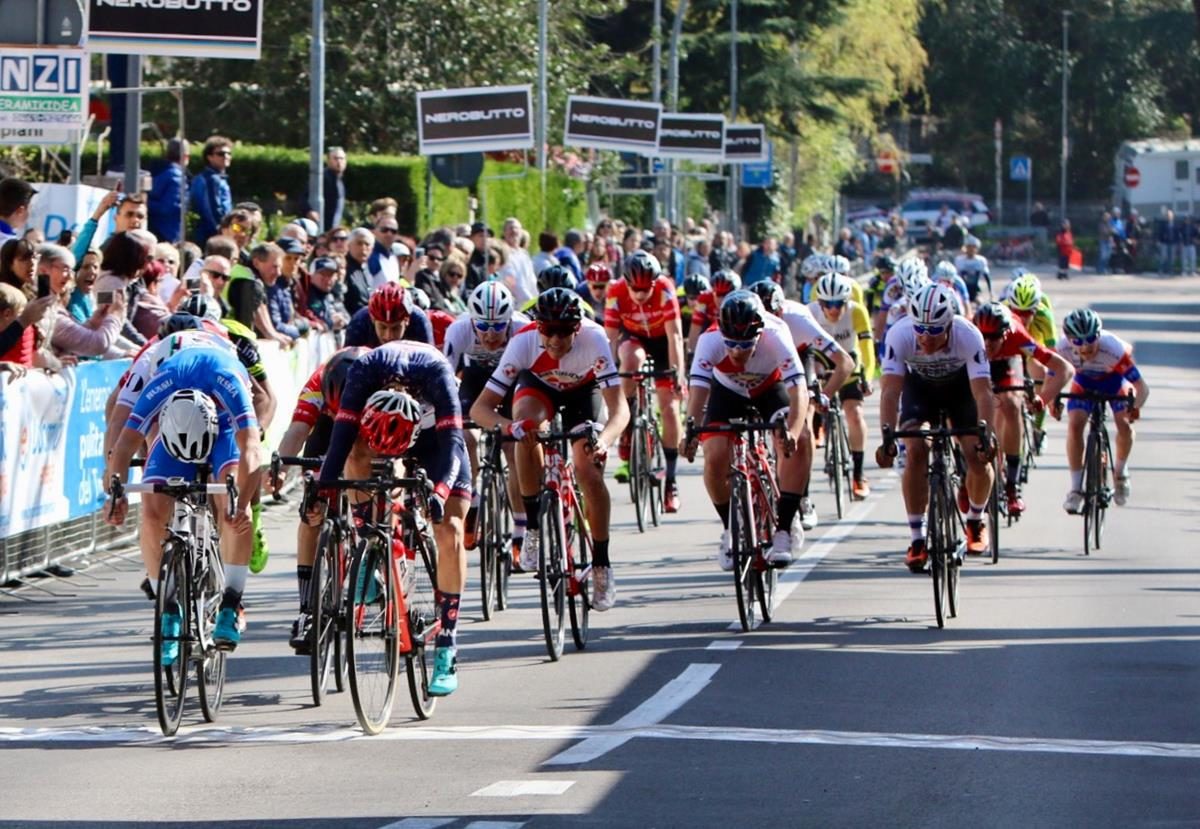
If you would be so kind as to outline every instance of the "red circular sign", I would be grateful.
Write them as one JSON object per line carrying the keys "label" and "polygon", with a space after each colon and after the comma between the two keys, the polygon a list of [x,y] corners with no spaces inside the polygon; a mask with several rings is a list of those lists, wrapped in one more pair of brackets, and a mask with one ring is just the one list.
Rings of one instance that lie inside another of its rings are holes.
{"label": "red circular sign", "polygon": [[1135,167],[1130,165],[1125,167],[1124,172],[1124,183],[1127,188],[1136,188],[1140,183],[1140,171]]}

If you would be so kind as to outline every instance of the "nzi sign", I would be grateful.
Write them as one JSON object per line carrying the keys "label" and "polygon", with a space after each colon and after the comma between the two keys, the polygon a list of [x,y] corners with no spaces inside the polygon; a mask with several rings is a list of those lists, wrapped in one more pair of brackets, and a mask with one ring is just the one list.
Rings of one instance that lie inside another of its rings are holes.
{"label": "nzi sign", "polygon": [[26,129],[35,126],[75,129],[83,126],[87,116],[89,65],[83,50],[79,49],[0,49],[0,128]]}

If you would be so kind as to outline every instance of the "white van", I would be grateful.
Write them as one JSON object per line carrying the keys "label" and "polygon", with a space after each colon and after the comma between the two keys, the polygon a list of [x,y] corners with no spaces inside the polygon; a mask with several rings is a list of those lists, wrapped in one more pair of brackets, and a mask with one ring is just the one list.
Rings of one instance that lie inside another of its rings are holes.
{"label": "white van", "polygon": [[1196,215],[1200,210],[1200,140],[1145,139],[1124,142],[1115,156],[1114,203],[1135,209],[1146,219],[1158,218],[1167,208],[1173,209],[1177,215]]}

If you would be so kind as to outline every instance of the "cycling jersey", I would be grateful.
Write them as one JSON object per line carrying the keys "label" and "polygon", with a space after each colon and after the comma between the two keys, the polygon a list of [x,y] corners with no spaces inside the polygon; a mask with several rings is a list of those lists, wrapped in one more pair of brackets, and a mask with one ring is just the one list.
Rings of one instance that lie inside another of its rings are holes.
{"label": "cycling jersey", "polygon": [[569,352],[561,358],[554,358],[543,347],[541,337],[535,325],[526,326],[509,341],[495,371],[487,383],[486,387],[502,397],[511,389],[522,371],[528,370],[542,383],[557,391],[571,391],[593,382],[602,388],[617,385],[618,379],[609,343],[603,328],[589,320],[583,320]]}
{"label": "cycling jersey", "polygon": [[646,303],[640,304],[634,300],[628,281],[619,280],[610,284],[605,303],[604,324],[607,329],[618,329],[638,337],[655,338],[665,336],[667,321],[680,319],[680,309],[673,284],[667,278],[659,276],[652,285]]}
{"label": "cycling jersey", "polygon": [[983,337],[977,328],[962,317],[957,316],[952,319],[947,346],[932,354],[924,353],[918,345],[911,318],[906,318],[896,323],[886,336],[882,369],[884,375],[902,376],[911,373],[931,383],[951,382],[964,366],[969,380],[982,379],[990,380],[990,365],[985,352]]}
{"label": "cycling jersey", "polygon": [[[837,321],[831,321],[825,316],[819,302],[813,302],[807,308],[824,331],[836,341],[838,345],[855,359],[855,374],[867,378],[873,376],[875,365],[875,350],[871,342],[872,332],[869,318],[866,308],[861,304],[851,300],[845,307]],[[854,376],[846,384],[858,382],[858,376]]]}
{"label": "cycling jersey", "polygon": [[137,399],[125,426],[145,435],[150,429],[156,416],[173,392],[184,389],[194,389],[214,398],[220,411],[219,427],[226,432],[231,421],[238,431],[258,427],[251,398],[248,375],[233,352],[214,343],[192,347],[179,351],[162,363]]}
{"label": "cycling jersey", "polygon": [[328,362],[319,365],[312,373],[300,391],[292,417],[291,423],[303,423],[310,427],[314,426],[322,414],[331,417],[337,415],[326,402],[323,392],[323,376]]}
{"label": "cycling jersey", "polygon": [[1007,360],[1016,357],[1029,357],[1044,365],[1049,365],[1051,352],[1036,341],[1020,320],[1014,317],[1012,327],[1004,339],[1002,344],[992,357],[993,361]]}
{"label": "cycling jersey", "polygon": [[888,312],[894,305],[906,303],[907,298],[901,283],[898,277],[892,276],[888,281],[880,293],[880,297],[878,306],[878,310],[882,312]]}
{"label": "cycling jersey", "polygon": [[336,480],[341,476],[347,458],[358,436],[362,412],[370,395],[384,388],[401,388],[411,395],[427,409],[432,408],[433,428],[423,430],[419,440],[432,447],[433,451],[421,452],[418,459],[444,495],[470,493],[469,468],[464,474],[465,444],[462,431],[462,414],[455,381],[449,362],[433,345],[402,340],[382,345],[356,360],[348,371],[327,453],[318,478],[322,483]]}
{"label": "cycling jersey", "polygon": [[701,332],[707,331],[710,325],[714,324],[718,318],[721,299],[710,289],[702,292],[698,295],[695,308],[692,312],[692,319],[691,324],[698,327]]}
{"label": "cycling jersey", "polygon": [[771,327],[771,320],[778,319],[788,331],[797,352],[802,355],[810,350],[831,363],[837,352],[841,350],[837,343],[829,337],[806,306],[791,300],[785,300],[780,318],[768,314],[768,327]]}
{"label": "cycling jersey", "polygon": [[208,331],[191,329],[177,332],[162,340],[155,338],[142,348],[130,367],[118,382],[119,393],[115,403],[133,409],[151,377],[170,356],[183,350],[197,347],[218,349],[233,356],[241,362],[241,358],[230,341]]}
{"label": "cycling jersey", "polygon": [[714,383],[745,398],[753,398],[766,392],[780,382],[789,387],[800,385],[804,378],[803,369],[796,349],[784,326],[768,325],[759,335],[755,348],[744,366],[739,366],[730,358],[723,333],[716,329],[702,334],[697,342],[690,378],[692,384],[709,389]]}
{"label": "cycling jersey", "polygon": [[987,258],[978,254],[971,256],[960,254],[954,260],[955,267],[968,289],[970,301],[975,301],[978,295],[981,280],[986,284],[989,297],[992,293],[989,264]]}
{"label": "cycling jersey", "polygon": [[235,319],[227,318],[221,320],[219,324],[214,324],[207,320],[204,321],[205,328],[228,337],[234,344],[241,360],[251,377],[260,381],[267,380],[266,370],[261,360],[261,354],[257,346],[257,337],[253,330],[243,325]]}
{"label": "cycling jersey", "polygon": [[1090,358],[1083,361],[1077,350],[1067,339],[1057,345],[1057,352],[1075,367],[1075,383],[1085,388],[1095,388],[1100,383],[1115,377],[1134,383],[1142,377],[1133,360],[1131,345],[1116,335],[1108,332],[1101,332],[1098,351]]}
{"label": "cycling jersey", "polygon": [[1015,316],[1020,319],[1034,339],[1047,348],[1054,348],[1057,342],[1057,326],[1051,301],[1048,295],[1043,293],[1036,309],[1032,311],[1025,311],[1015,308],[1010,301],[1013,282],[1009,282],[1001,292],[999,300],[1009,306]]}
{"label": "cycling jersey", "polygon": [[[485,367],[490,372],[494,370],[504,352],[504,348],[489,350],[482,343],[473,319],[468,314],[454,321],[447,330],[443,350],[453,370],[457,372],[470,367]],[[529,324],[529,318],[521,312],[515,312],[505,333],[506,344],[520,330]]]}
{"label": "cycling jersey", "polygon": [[[345,346],[363,346],[374,348],[380,345],[370,313],[368,308],[360,308],[352,317],[346,329]],[[434,343],[433,331],[429,318],[422,309],[413,307],[402,340],[430,344]]]}

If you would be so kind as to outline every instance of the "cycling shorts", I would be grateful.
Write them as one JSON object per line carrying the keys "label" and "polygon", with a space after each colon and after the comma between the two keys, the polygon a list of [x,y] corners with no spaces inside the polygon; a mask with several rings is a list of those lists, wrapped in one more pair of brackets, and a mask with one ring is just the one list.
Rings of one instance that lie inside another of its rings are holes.
{"label": "cycling shorts", "polygon": [[[170,478],[181,478],[185,481],[195,481],[197,465],[177,459],[170,455],[159,435],[155,440],[151,448],[144,466],[143,483],[164,483]],[[226,475],[234,471],[240,457],[232,428],[220,428],[208,460],[212,473],[209,478],[214,482],[223,482]]]}
{"label": "cycling shorts", "polygon": [[997,360],[990,361],[991,380],[994,386],[1007,386],[1022,387],[1009,390],[1018,391],[1023,388],[1025,374],[1022,356],[1014,356]]}
{"label": "cycling shorts", "polygon": [[[408,472],[412,471],[414,463],[426,470],[435,468],[439,458],[449,449],[439,438],[444,432],[436,429],[423,429],[413,446],[404,456]],[[454,446],[450,477],[448,483],[451,496],[471,499],[472,493],[471,469],[464,442]]]}
{"label": "cycling shorts", "polygon": [[[662,371],[671,368],[669,357],[668,337],[664,335],[656,337],[648,337],[634,334],[622,329],[618,339],[618,345],[629,341],[636,346],[641,346],[647,355],[653,362],[655,371]],[[669,377],[655,378],[655,388],[672,388],[674,383],[673,378]]]}
{"label": "cycling shorts", "polygon": [[[462,370],[459,387],[459,396],[461,408],[464,416],[468,416],[469,411],[484,389],[495,369],[476,364],[467,364]],[[510,388],[497,409],[501,417],[512,418],[513,388]]]}
{"label": "cycling shorts", "polygon": [[969,428],[978,424],[978,413],[965,365],[951,376],[947,381],[932,383],[911,372],[906,373],[902,390],[899,422],[901,430],[924,423],[936,425],[941,414],[945,414],[953,426],[959,428]]}
{"label": "cycling shorts", "polygon": [[[748,398],[732,391],[717,382],[711,385],[704,416],[704,425],[726,425],[733,419],[740,419],[752,421],[775,421],[786,417],[789,411],[790,403],[787,387],[781,382],[776,382],[753,397]],[[722,434],[709,434],[700,436],[702,440],[719,437],[724,438],[729,436]]]}
{"label": "cycling shorts", "polygon": [[526,369],[519,372],[515,386],[514,402],[526,397],[533,397],[543,404],[548,420],[553,418],[556,413],[561,413],[564,431],[570,431],[576,427],[587,422],[600,422],[603,409],[603,402],[599,386],[592,382],[567,391],[556,389],[543,382],[532,372]]}
{"label": "cycling shorts", "polygon": [[855,400],[859,401],[863,401],[865,396],[862,387],[861,381],[855,376],[851,381],[842,386],[838,393],[839,399],[843,402]]}
{"label": "cycling shorts", "polygon": [[[1108,395],[1120,395],[1125,387],[1125,380],[1120,374],[1109,374],[1098,380],[1076,375],[1073,381],[1069,391],[1076,394],[1090,391]],[[1094,401],[1076,399],[1067,400],[1067,411],[1074,411],[1080,410],[1090,412]],[[1114,413],[1124,411],[1128,408],[1127,402],[1123,400],[1110,401],[1110,408]]]}

